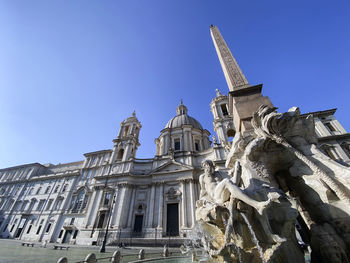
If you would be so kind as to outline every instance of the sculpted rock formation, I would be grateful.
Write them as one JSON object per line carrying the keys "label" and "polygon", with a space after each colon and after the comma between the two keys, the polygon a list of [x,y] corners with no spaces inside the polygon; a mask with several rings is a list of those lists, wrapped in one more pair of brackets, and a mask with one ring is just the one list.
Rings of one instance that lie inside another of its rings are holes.
{"label": "sculpted rock formation", "polygon": [[312,262],[349,262],[350,254],[350,205],[350,173],[349,169],[335,162],[322,153],[317,147],[312,115],[301,119],[299,109],[294,107],[284,114],[277,113],[274,107],[262,106],[253,115],[251,125],[255,129],[236,134],[226,162],[226,167],[231,169],[230,175],[215,171],[213,163],[209,161],[203,162],[204,173],[200,177],[201,190],[200,199],[197,203],[196,218],[204,233],[202,241],[214,262],[304,262],[304,255],[296,236],[296,229],[303,242],[310,245]]}

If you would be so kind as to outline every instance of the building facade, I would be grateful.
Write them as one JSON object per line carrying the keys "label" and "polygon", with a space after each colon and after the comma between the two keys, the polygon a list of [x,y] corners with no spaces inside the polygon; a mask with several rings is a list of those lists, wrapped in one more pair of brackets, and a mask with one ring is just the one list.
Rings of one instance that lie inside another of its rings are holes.
{"label": "building facade", "polygon": [[[229,97],[217,90],[216,95],[209,104],[213,117],[213,125],[216,135],[210,141],[210,133],[194,118],[189,115],[187,107],[181,102],[176,111],[176,115],[170,119],[155,141],[156,155],[148,159],[137,159],[136,155],[139,145],[139,134],[142,126],[134,113],[121,123],[119,132],[114,140],[111,149],[97,151],[85,154],[82,161],[56,165],[35,163],[0,169],[0,237],[42,242],[42,241],[90,245],[101,244],[107,225],[109,229],[108,244],[136,241],[141,243],[156,240],[161,243],[171,239],[181,242],[189,237],[191,231],[195,225],[195,210],[196,202],[199,198],[200,189],[198,178],[202,172],[201,163],[207,159],[213,160],[219,170],[228,172],[224,166],[230,143],[239,125],[243,127],[249,123],[237,124],[229,108]],[[328,157],[345,166],[350,166],[350,136],[336,119],[334,115],[335,109],[309,113],[302,116],[313,115],[319,146]],[[232,54],[218,30],[211,28],[213,40],[221,62],[225,60],[224,54]],[[237,79],[228,71],[223,73],[237,85]],[[243,87],[248,83],[244,77],[239,80]],[[237,62],[232,60],[228,63],[235,63],[235,67],[239,68]],[[240,112],[234,114],[245,114]]]}

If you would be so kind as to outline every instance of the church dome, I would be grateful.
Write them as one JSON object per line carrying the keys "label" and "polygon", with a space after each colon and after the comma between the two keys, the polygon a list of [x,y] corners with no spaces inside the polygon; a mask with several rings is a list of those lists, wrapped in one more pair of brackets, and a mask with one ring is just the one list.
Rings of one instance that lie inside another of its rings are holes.
{"label": "church dome", "polygon": [[168,121],[168,122],[165,127],[165,129],[168,128],[180,128],[184,125],[189,125],[197,129],[203,130],[203,128],[201,124],[194,118],[188,115],[187,114],[187,107],[184,105],[183,104],[182,100],[181,103],[177,108],[177,115]]}

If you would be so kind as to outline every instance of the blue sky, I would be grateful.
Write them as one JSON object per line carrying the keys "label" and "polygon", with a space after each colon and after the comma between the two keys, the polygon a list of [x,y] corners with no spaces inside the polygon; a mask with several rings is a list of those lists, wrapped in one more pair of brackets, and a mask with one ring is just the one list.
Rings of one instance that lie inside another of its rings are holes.
{"label": "blue sky", "polygon": [[209,104],[217,88],[226,93],[228,89],[209,32],[210,24],[217,25],[250,83],[255,84],[264,83],[263,92],[282,112],[293,106],[299,106],[303,113],[338,107],[336,116],[346,129],[350,129],[349,111],[350,55],[350,0],[329,1],[321,0],[313,1],[247,0],[237,1],[177,0],[73,1],[36,1],[2,0],[0,7],[0,168],[33,162],[48,163],[59,163],[82,160],[83,153],[112,148],[112,141],[116,136],[122,120],[131,115],[134,109],[142,125],[140,139],[141,145],[137,154],[138,158],[154,157],[155,151],[154,138],[158,137],[168,120],[175,115],[176,107],[182,98],[190,114],[212,133],[212,120]]}

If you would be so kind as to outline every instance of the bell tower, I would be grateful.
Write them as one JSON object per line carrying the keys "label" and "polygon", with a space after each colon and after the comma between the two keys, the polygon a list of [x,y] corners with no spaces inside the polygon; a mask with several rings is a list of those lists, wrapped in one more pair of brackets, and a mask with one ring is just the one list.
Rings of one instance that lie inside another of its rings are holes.
{"label": "bell tower", "polygon": [[216,97],[212,100],[210,105],[211,107],[211,111],[213,115],[214,119],[213,123],[214,129],[218,137],[220,143],[224,146],[228,144],[229,144],[230,138],[234,136],[235,134],[235,130],[233,125],[232,116],[229,111],[228,99],[226,95],[223,95],[217,88],[216,90]]}
{"label": "bell tower", "polygon": [[142,126],[136,117],[135,110],[130,117],[125,120],[121,122],[120,127],[119,133],[116,139],[113,140],[114,146],[112,155],[109,163],[119,162],[123,162],[127,161],[131,158],[135,157],[137,149],[140,144],[138,139],[140,130]]}

